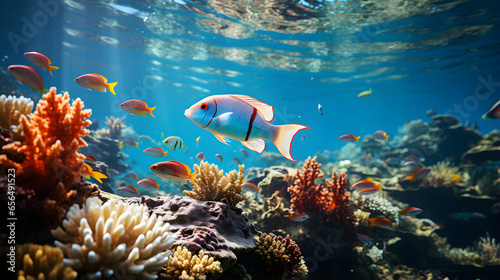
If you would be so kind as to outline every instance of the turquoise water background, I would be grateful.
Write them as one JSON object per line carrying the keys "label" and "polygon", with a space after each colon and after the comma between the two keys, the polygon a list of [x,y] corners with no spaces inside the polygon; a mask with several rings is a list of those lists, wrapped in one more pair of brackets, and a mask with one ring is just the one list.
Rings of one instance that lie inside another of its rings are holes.
{"label": "turquoise water background", "polygon": [[[46,71],[38,69],[44,80],[45,87],[56,86],[59,91],[69,91],[72,99],[81,98],[93,112],[92,118],[104,127],[105,116],[126,117],[125,124],[134,128],[136,135],[149,135],[159,142],[161,134],[181,136],[187,144],[187,153],[169,151],[169,157],[190,164],[199,162],[193,157],[203,151],[208,161],[217,162],[214,155],[219,152],[226,159],[223,169],[236,167],[231,158],[242,157],[240,150],[244,146],[233,140],[230,146],[223,145],[208,132],[199,128],[183,115],[185,109],[206,96],[230,93],[249,95],[275,107],[274,124],[298,123],[312,128],[299,132],[292,145],[292,156],[300,161],[319,151],[340,149],[344,144],[336,139],[343,134],[370,135],[377,130],[384,130],[393,138],[407,120],[422,119],[429,122],[426,111],[432,107],[439,113],[452,113],[463,121],[477,122],[480,131],[484,134],[500,126],[497,120],[482,120],[481,116],[500,98],[500,5],[494,1],[350,1],[286,2],[289,7],[300,7],[309,12],[292,18],[282,27],[271,18],[265,19],[265,11],[274,10],[259,1],[241,2],[140,1],[43,1],[20,1],[3,4],[0,31],[2,37],[0,66],[5,69],[10,64],[30,64],[23,56],[23,52],[34,51],[46,54],[59,69],[53,71],[53,77]],[[115,95],[88,90],[74,83],[74,78],[87,73],[98,73],[117,83]],[[119,104],[129,99],[141,99],[151,106],[156,106],[155,118],[130,115],[119,108]],[[140,153],[151,143],[142,142],[138,151],[127,150],[135,170],[148,171],[149,165],[157,161]],[[240,17],[228,3],[245,7],[246,15]],[[369,88],[373,88],[373,95],[362,98],[356,96]],[[31,91],[26,85],[18,85],[26,94]],[[318,113],[318,104],[322,104],[324,115]],[[277,151],[268,140],[269,151]],[[197,136],[201,136],[199,146],[194,143]],[[258,155],[250,151],[250,160]]]}

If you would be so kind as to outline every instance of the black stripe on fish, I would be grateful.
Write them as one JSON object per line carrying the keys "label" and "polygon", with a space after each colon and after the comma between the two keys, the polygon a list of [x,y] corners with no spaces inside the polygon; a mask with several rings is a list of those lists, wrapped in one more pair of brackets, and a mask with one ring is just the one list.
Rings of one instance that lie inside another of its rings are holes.
{"label": "black stripe on fish", "polygon": [[206,125],[200,128],[204,128],[208,126],[211,122],[217,113],[217,103],[215,99],[214,98],[215,106],[215,110],[214,114],[210,120],[207,124],[208,125]]}
{"label": "black stripe on fish", "polygon": [[177,149],[177,145],[179,142],[180,141],[175,141],[174,148],[175,151]]}
{"label": "black stripe on fish", "polygon": [[253,111],[249,124],[246,136],[245,141],[247,141],[250,135],[252,129],[253,123],[255,119],[257,113],[257,109],[255,108],[253,108]]}

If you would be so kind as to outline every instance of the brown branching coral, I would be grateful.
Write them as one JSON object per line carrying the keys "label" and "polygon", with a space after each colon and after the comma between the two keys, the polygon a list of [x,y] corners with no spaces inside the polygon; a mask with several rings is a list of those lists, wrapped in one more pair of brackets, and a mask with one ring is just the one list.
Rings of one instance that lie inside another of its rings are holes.
{"label": "brown branching coral", "polygon": [[238,203],[249,198],[246,194],[241,194],[244,177],[244,165],[238,165],[239,171],[233,170],[224,176],[223,175],[223,170],[219,170],[218,166],[214,164],[210,164],[202,161],[199,166],[195,164],[194,167],[197,173],[194,178],[194,187],[192,191],[185,190],[184,194],[197,200],[206,201],[220,201],[225,198],[228,202],[231,208],[235,208]]}
{"label": "brown branching coral", "polygon": [[172,254],[163,270],[160,274],[162,277],[166,277],[170,279],[193,280],[205,280],[208,274],[222,273],[221,263],[203,252],[201,249],[197,255],[193,253],[183,246],[178,246]]}
{"label": "brown branching coral", "polygon": [[[25,116],[21,116],[22,129],[25,140],[23,143],[17,141],[4,146],[5,155],[0,155],[0,172],[4,173],[9,168],[14,168],[16,172],[16,184],[20,189],[20,193],[24,193],[28,199],[24,204],[27,208],[33,209],[36,215],[40,214],[42,219],[49,219],[51,224],[58,223],[64,215],[64,206],[68,207],[75,202],[83,202],[82,196],[90,196],[91,187],[86,192],[81,185],[75,190],[75,180],[83,175],[86,170],[83,159],[86,157],[78,153],[78,149],[87,145],[82,137],[90,132],[84,128],[92,123],[88,119],[92,113],[90,109],[83,109],[84,103],[78,98],[70,105],[70,98],[68,93],[56,94],[56,88],[52,87],[49,92],[43,95],[43,99],[39,101],[36,110],[29,119]],[[17,153],[24,154],[24,160],[20,163],[13,158],[9,158],[8,154]]]}
{"label": "brown branching coral", "polygon": [[0,127],[11,131],[13,136],[12,138],[15,140],[23,140],[21,133],[21,116],[25,116],[29,117],[32,111],[34,104],[32,100],[28,98],[11,96],[1,95],[0,98]]}
{"label": "brown branching coral", "polygon": [[290,279],[290,277],[305,276],[308,272],[305,262],[301,254],[300,249],[296,243],[291,239],[289,235],[283,238],[282,236],[277,236],[272,233],[268,234],[267,233],[259,232],[256,238],[256,252],[267,265],[267,269],[272,272],[280,275],[284,279]]}
{"label": "brown branching coral", "polygon": [[16,247],[17,261],[17,267],[19,267],[18,280],[52,279],[55,280],[71,280],[77,278],[77,273],[69,267],[66,267],[63,263],[63,253],[60,249],[46,245],[44,246],[32,244],[23,244]]}
{"label": "brown branching coral", "polygon": [[287,189],[291,196],[291,202],[296,211],[302,213],[322,213],[326,215],[328,222],[343,229],[345,236],[355,237],[355,217],[349,205],[350,192],[345,191],[348,185],[347,177],[345,173],[340,173],[337,179],[336,173],[333,173],[331,181],[326,180],[326,185],[322,184],[316,185],[315,179],[322,177],[324,175],[319,168],[322,165],[316,161],[316,157],[312,159],[309,157],[305,162],[302,171],[297,171],[295,183]]}

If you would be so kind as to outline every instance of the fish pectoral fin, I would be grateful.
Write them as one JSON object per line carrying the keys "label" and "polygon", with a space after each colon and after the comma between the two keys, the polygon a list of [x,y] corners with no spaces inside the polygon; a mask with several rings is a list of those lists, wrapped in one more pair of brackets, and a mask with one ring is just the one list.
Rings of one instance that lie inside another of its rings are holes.
{"label": "fish pectoral fin", "polygon": [[106,88],[104,87],[100,89],[97,90],[101,92],[106,92]]}
{"label": "fish pectoral fin", "polygon": [[214,136],[221,142],[227,145],[229,145],[228,143],[231,141],[227,138],[221,135],[213,133]]}
{"label": "fish pectoral fin", "polygon": [[264,139],[255,139],[257,140],[247,141],[241,141],[242,144],[247,148],[260,154],[263,152],[266,146],[266,143]]}
{"label": "fish pectoral fin", "polygon": [[213,119],[217,122],[218,127],[219,126],[225,126],[229,125],[230,116],[232,115],[232,112],[227,112],[220,115]]}
{"label": "fish pectoral fin", "polygon": [[248,104],[256,109],[263,115],[264,119],[268,122],[272,121],[274,118],[274,111],[272,106],[257,100],[257,99],[244,95],[230,95]]}

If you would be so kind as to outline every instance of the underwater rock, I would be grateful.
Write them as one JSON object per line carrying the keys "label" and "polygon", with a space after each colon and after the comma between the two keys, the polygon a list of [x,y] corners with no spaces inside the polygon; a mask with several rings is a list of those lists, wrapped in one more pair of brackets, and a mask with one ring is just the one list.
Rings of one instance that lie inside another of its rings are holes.
{"label": "underwater rock", "polygon": [[272,166],[267,168],[258,168],[254,167],[249,169],[247,173],[245,181],[254,183],[261,189],[260,193],[266,197],[273,196],[274,192],[279,191],[281,196],[287,196],[287,192],[286,190],[293,182],[293,177],[296,173],[297,169],[291,167],[277,166]]}
{"label": "underwater rock", "polygon": [[433,124],[438,127],[442,129],[444,129],[451,126],[456,125],[460,122],[458,118],[452,115],[446,115],[442,114],[444,115],[436,115],[432,116]]}
{"label": "underwater rock", "polygon": [[443,158],[447,158],[453,161],[459,160],[460,156],[468,150],[473,146],[476,146],[479,141],[483,138],[481,134],[474,130],[466,127],[462,125],[454,125],[446,128],[438,141],[438,145],[439,155]]}
{"label": "underwater rock", "polygon": [[437,113],[435,109],[433,108],[429,109],[426,113],[426,116],[431,117],[431,118],[436,115],[437,115]]}
{"label": "underwater rock", "polygon": [[479,164],[488,161],[500,161],[500,129],[487,135],[481,140],[479,142],[476,146],[471,148],[462,155],[462,160],[470,163]]}
{"label": "underwater rock", "polygon": [[98,134],[91,132],[90,134],[84,137],[84,139],[89,145],[80,149],[79,151],[84,154],[94,156],[100,161],[104,162],[108,167],[108,169],[114,169],[122,173],[126,172],[129,168],[129,166],[120,162],[125,160],[125,155],[120,152],[119,145],[119,141],[111,138],[105,137],[98,137]]}
{"label": "underwater rock", "polygon": [[165,216],[165,222],[170,223],[170,232],[177,232],[179,235],[173,246],[181,245],[193,252],[197,252],[202,249],[208,254],[214,255],[223,259],[223,269],[225,270],[234,264],[239,253],[255,248],[253,235],[257,233],[253,225],[248,220],[247,215],[238,209],[233,210],[227,203],[210,201],[199,201],[187,196],[160,197],[154,198],[144,196],[140,198],[127,198],[123,200],[129,203],[137,203],[146,204],[149,208],[149,213],[154,213],[159,216]]}

